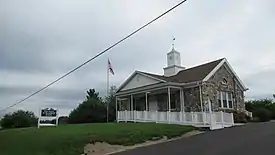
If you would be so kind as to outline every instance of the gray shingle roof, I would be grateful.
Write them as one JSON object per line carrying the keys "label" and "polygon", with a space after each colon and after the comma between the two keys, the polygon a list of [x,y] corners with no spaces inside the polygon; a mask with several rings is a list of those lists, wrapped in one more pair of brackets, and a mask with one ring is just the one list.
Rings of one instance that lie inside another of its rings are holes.
{"label": "gray shingle roof", "polygon": [[221,58],[223,59],[220,59],[210,62],[204,64],[189,68],[183,70],[176,74],[177,75],[167,77],[162,75],[152,74],[153,73],[141,72],[143,73],[156,78],[167,81],[168,82],[185,83],[197,81],[202,81],[217,65],[225,58]]}

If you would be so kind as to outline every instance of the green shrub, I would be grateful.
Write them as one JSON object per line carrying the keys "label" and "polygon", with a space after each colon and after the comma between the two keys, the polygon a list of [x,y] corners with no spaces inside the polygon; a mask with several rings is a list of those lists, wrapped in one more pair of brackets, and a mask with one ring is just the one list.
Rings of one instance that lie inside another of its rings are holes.
{"label": "green shrub", "polygon": [[6,128],[15,128],[28,127],[35,126],[37,124],[37,120],[38,120],[36,116],[35,116],[33,112],[27,111],[19,110],[11,114],[6,114],[1,121],[1,127],[5,129]]}
{"label": "green shrub", "polygon": [[253,116],[254,117],[256,118],[254,119],[262,122],[270,121],[272,117],[272,112],[269,110],[264,108],[260,108],[260,109],[254,111]]}
{"label": "green shrub", "polygon": [[254,116],[254,113],[260,109],[264,108],[265,109],[269,110],[271,114],[272,119],[275,119],[275,102],[271,99],[262,99],[258,100],[254,100],[246,101],[245,104],[247,110],[253,113]]}
{"label": "green shrub", "polygon": [[90,99],[89,99],[80,104],[78,107],[71,111],[70,115],[69,113],[68,123],[70,124],[89,123],[93,123],[106,122],[106,106],[99,100],[97,100],[92,98]]}
{"label": "green shrub", "polygon": [[234,117],[234,122],[237,123],[248,123],[246,122],[250,121],[250,117],[248,116],[243,112],[235,112],[233,113]]}
{"label": "green shrub", "polygon": [[221,111],[228,113],[233,113],[234,121],[236,123],[248,123],[246,122],[251,121],[251,118],[250,117],[246,115],[246,113],[234,110],[235,109],[225,109]]}

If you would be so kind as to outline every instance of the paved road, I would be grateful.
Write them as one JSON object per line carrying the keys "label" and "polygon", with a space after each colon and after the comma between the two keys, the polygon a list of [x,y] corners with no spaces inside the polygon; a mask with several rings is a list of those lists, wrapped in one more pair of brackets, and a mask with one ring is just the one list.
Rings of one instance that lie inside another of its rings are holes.
{"label": "paved road", "polygon": [[270,123],[265,123],[253,124],[220,130],[212,131],[208,132],[188,138],[178,140],[170,142],[159,144],[127,151],[115,154],[116,155],[275,155],[275,123],[268,122]]}

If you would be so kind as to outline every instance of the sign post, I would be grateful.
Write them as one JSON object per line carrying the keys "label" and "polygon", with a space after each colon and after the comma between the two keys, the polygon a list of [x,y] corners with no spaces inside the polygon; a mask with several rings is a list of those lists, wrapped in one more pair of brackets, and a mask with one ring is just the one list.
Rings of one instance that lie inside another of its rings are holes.
{"label": "sign post", "polygon": [[[58,126],[58,109],[54,108],[41,108],[39,111],[38,126],[39,129],[40,127],[41,126]],[[55,123],[52,123],[52,122],[55,118]],[[53,120],[48,120],[51,119]],[[43,123],[40,122],[42,121]]]}

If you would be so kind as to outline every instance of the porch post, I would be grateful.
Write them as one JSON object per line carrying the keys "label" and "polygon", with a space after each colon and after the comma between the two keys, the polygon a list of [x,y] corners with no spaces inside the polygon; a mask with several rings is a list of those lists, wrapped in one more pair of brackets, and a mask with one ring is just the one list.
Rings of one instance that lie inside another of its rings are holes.
{"label": "porch post", "polygon": [[118,105],[117,107],[118,98],[116,96],[115,98],[116,104],[115,102],[116,106],[116,121],[118,124],[119,119],[118,121]]}
{"label": "porch post", "polygon": [[122,111],[121,104],[121,100],[118,101],[119,106],[118,110],[119,108],[119,111]]}
{"label": "porch post", "polygon": [[[213,128],[213,124],[214,126],[212,119],[212,108],[211,101],[208,95],[207,99],[208,97],[208,104],[209,108],[208,106],[209,110],[209,116],[210,122],[209,123],[211,131]],[[215,124],[216,126],[216,121]]]}
{"label": "porch post", "polygon": [[182,118],[183,106],[183,102],[182,104],[183,101],[182,100],[183,96],[182,98],[183,91],[181,87],[180,90],[180,121],[182,124]]}
{"label": "porch post", "polygon": [[133,112],[133,94],[131,94],[131,100],[130,98],[131,108],[131,112],[130,112],[132,117],[132,121],[134,119]]}
{"label": "porch post", "polygon": [[185,111],[185,98],[183,88],[182,91],[182,102],[183,100],[182,105],[183,109],[182,109],[184,113]]}
{"label": "porch post", "polygon": [[181,113],[183,110],[183,91],[181,87],[180,89],[180,105]]}
{"label": "porch post", "polygon": [[146,103],[145,107],[145,111],[148,111],[148,93],[147,91],[145,96],[146,98],[146,102],[145,105]]}
{"label": "porch post", "polygon": [[199,86],[199,92],[200,90],[199,94],[200,92],[200,100],[201,108],[201,112],[205,111],[203,109],[202,93],[202,85]]}
{"label": "porch post", "polygon": [[168,85],[168,120],[170,124],[170,114],[171,108],[171,104],[170,101],[171,103],[170,94],[170,88]]}
{"label": "porch post", "polygon": [[133,94],[131,94],[131,111],[135,110],[134,109],[134,102],[133,104],[134,101]]}

